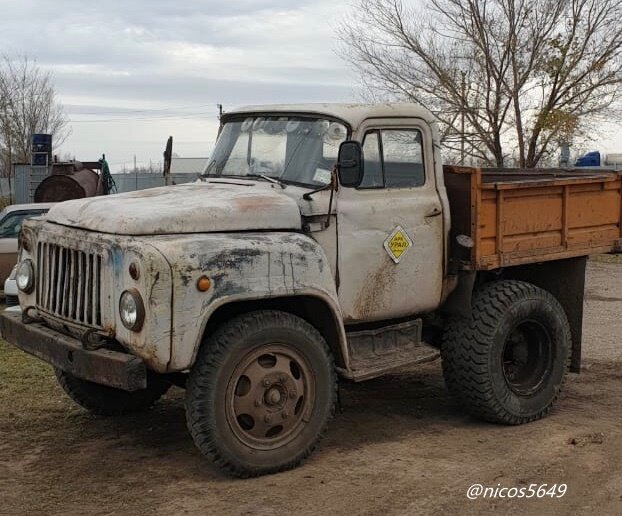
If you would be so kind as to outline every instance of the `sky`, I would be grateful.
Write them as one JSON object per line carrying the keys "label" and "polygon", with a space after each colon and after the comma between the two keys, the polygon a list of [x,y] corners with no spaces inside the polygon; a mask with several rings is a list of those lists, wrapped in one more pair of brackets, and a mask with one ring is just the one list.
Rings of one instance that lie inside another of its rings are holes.
{"label": "sky", "polygon": [[58,151],[59,156],[68,153],[83,161],[97,160],[104,152],[114,170],[133,167],[134,154],[139,166],[160,161],[168,135],[174,137],[174,152],[184,157],[209,156],[218,129],[217,104],[222,103],[225,110],[250,104],[298,102],[353,101],[357,95],[357,78],[337,54],[336,28],[347,12],[348,3],[325,0],[243,0],[229,1],[197,0],[177,2],[154,0],[108,0],[100,2],[89,0],[0,0],[0,52],[11,56],[24,54],[36,59],[39,66],[52,72],[59,97],[70,120],[71,133]]}
{"label": "sky", "polygon": [[[188,0],[178,2],[157,0],[0,0],[0,52],[9,56],[26,55],[37,60],[38,65],[53,73],[58,94],[70,121],[71,133],[58,151],[61,156],[67,153],[82,161],[97,160],[104,152],[114,171],[133,168],[134,155],[140,167],[161,161],[166,140],[170,134],[174,137],[174,152],[183,157],[208,156],[213,146],[218,125],[216,104],[222,103],[225,110],[250,104],[299,102],[346,102],[360,100],[357,76],[337,53],[339,26],[352,8],[350,1],[318,0]],[[613,126],[604,130],[604,140],[594,144],[594,148],[607,152],[622,152],[622,131]]]}

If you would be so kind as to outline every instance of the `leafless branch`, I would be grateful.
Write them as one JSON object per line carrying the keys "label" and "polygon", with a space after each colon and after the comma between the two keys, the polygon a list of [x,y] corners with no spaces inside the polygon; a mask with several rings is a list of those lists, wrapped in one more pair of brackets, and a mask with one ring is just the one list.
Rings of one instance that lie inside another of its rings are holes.
{"label": "leafless branch", "polygon": [[341,37],[341,53],[360,74],[367,88],[375,97],[417,102],[429,108],[438,120],[446,152],[453,157],[460,149],[459,160],[501,166],[511,157],[522,167],[534,167],[551,154],[551,146],[560,141],[580,143],[598,123],[599,118],[618,106],[622,88],[622,2],[614,0],[429,0],[425,9],[397,0],[359,0],[345,24]]}
{"label": "leafless branch", "polygon": [[12,162],[30,162],[32,133],[52,133],[55,146],[61,145],[68,135],[67,121],[61,105],[57,100],[51,74],[40,69],[35,62],[26,57],[15,59],[5,56],[0,61],[0,174],[6,176],[10,174]]}

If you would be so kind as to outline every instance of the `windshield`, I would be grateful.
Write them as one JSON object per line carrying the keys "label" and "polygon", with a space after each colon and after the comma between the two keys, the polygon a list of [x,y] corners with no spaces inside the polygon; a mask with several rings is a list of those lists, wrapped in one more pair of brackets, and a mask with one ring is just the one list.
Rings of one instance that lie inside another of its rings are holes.
{"label": "windshield", "polygon": [[233,120],[224,124],[212,155],[204,174],[209,177],[220,176],[267,176],[286,183],[290,182],[314,187],[325,185],[330,182],[332,168],[337,159],[339,145],[347,138],[347,128],[341,123],[324,119],[289,116],[259,116]]}

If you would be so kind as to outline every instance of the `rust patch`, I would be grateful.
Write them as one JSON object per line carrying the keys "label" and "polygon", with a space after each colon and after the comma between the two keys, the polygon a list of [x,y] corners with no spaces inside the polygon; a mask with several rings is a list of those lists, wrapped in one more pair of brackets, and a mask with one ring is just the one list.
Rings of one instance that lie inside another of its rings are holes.
{"label": "rust patch", "polygon": [[232,205],[238,210],[245,213],[254,211],[261,207],[263,209],[273,207],[276,203],[284,205],[283,200],[277,197],[267,197],[264,195],[255,195],[252,194],[248,195],[240,195],[232,198],[231,201]]}
{"label": "rust patch", "polygon": [[263,198],[250,195],[252,196],[242,196],[232,199],[232,203],[236,209],[242,212],[247,212],[256,210],[259,207],[263,206],[265,203],[262,202]]}
{"label": "rust patch", "polygon": [[369,276],[356,297],[354,304],[354,317],[359,320],[368,320],[378,309],[387,308],[391,291],[395,283],[397,266],[388,256],[385,256],[381,264],[374,273]]}

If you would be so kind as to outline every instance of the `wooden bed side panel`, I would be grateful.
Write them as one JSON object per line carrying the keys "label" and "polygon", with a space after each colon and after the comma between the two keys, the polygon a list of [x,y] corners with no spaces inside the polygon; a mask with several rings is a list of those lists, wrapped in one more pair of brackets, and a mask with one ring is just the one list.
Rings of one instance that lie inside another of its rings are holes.
{"label": "wooden bed side panel", "polygon": [[620,246],[622,235],[622,178],[615,180],[592,180],[588,182],[567,183],[559,186],[539,186],[515,184],[513,189],[487,189],[483,191],[480,222],[481,232],[477,245],[480,249],[477,268],[487,269],[555,259],[588,254],[613,251]]}
{"label": "wooden bed side panel", "polygon": [[620,250],[622,243],[622,174],[568,173],[541,174],[528,171],[523,178],[515,171],[495,171],[494,175],[477,168],[461,167],[445,167],[445,175],[452,212],[452,223],[458,232],[472,236],[475,245],[468,260],[462,260],[462,268],[488,270],[500,267],[554,260]]}

